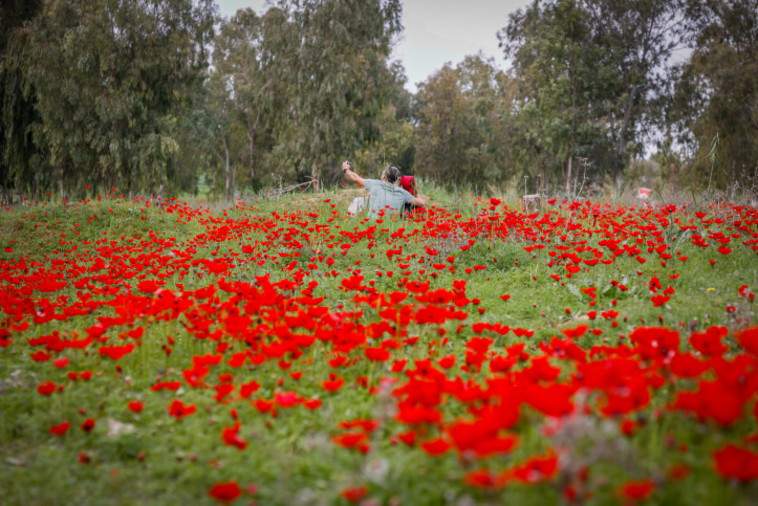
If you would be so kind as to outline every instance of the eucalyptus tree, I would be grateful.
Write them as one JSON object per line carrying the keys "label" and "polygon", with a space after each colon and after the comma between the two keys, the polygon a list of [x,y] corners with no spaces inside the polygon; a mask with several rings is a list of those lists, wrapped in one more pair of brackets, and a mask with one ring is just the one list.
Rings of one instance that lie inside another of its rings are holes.
{"label": "eucalyptus tree", "polygon": [[618,174],[631,156],[641,155],[648,123],[656,112],[656,99],[664,90],[663,76],[673,51],[680,45],[685,33],[682,0],[554,0],[545,2],[537,1],[511,15],[508,25],[497,34],[505,55],[513,61],[512,75],[519,83],[519,123],[524,130],[518,137],[530,142],[530,149],[521,151],[529,156],[520,163],[532,166],[553,180],[563,180],[567,194],[574,190],[577,160],[581,159],[598,176],[603,173]]}
{"label": "eucalyptus tree", "polygon": [[34,106],[34,90],[24,78],[25,55],[30,43],[30,34],[28,23],[40,13],[42,8],[43,0],[4,0],[0,5],[0,181],[4,201],[12,201],[14,191],[22,191],[36,196],[46,189],[36,184],[41,155],[39,147],[34,143],[31,132],[31,126],[39,119]]}
{"label": "eucalyptus tree", "polygon": [[678,68],[676,74],[676,92],[667,117],[672,134],[678,134],[674,140],[687,147],[692,160],[680,174],[681,183],[703,188],[724,188],[735,185],[758,191],[758,0],[694,0],[688,12],[694,36],[692,57]]}
{"label": "eucalyptus tree", "polygon": [[629,153],[633,156],[642,154],[643,142],[651,140],[646,135],[659,120],[662,113],[659,105],[669,92],[667,84],[672,63],[672,57],[677,51],[687,49],[690,36],[687,13],[687,0],[584,0],[583,7],[592,30],[591,45],[602,48],[600,64],[602,69],[610,78],[605,92],[608,100],[605,119],[608,123],[607,132],[611,135],[616,154],[625,162]]}
{"label": "eucalyptus tree", "polygon": [[502,107],[502,73],[496,70],[492,62],[478,55],[467,57],[454,68],[448,64],[420,84],[416,97],[417,138],[416,157],[417,173],[447,186],[463,182],[480,184],[486,181],[494,182],[503,177],[502,139],[496,137],[497,124],[501,119],[497,114]]}
{"label": "eucalyptus tree", "polygon": [[261,169],[265,169],[264,163],[275,142],[275,135],[281,125],[288,98],[288,83],[291,61],[291,57],[283,53],[293,29],[284,11],[273,6],[259,16],[251,9],[240,9],[230,21],[222,26],[214,42],[213,60],[214,68],[210,81],[213,96],[219,110],[226,114],[225,118],[219,117],[220,135],[216,154],[225,167],[227,194],[230,187],[230,179],[235,180],[236,170],[230,166],[239,164],[246,167],[250,182],[256,187],[260,184]]}
{"label": "eucalyptus tree", "polygon": [[509,25],[499,34],[506,56],[512,58],[514,75],[520,86],[520,120],[528,133],[521,136],[532,143],[534,159],[521,162],[532,166],[543,177],[555,180],[558,173],[565,184],[567,193],[571,193],[572,173],[576,158],[588,158],[595,147],[607,148],[607,138],[601,129],[600,120],[603,115],[597,107],[602,101],[601,92],[608,77],[600,71],[601,48],[590,46],[591,30],[580,3],[572,0],[558,0],[544,5],[538,2],[511,15]]}
{"label": "eucalyptus tree", "polygon": [[293,166],[299,178],[310,178],[318,189],[324,168],[357,151],[379,135],[376,119],[388,102],[393,77],[387,63],[393,37],[400,32],[401,4],[399,0],[281,0],[276,4],[289,19],[286,34],[276,52],[287,78],[282,87],[288,98],[286,116],[278,132],[278,146],[274,150],[280,157],[280,161]]}
{"label": "eucalyptus tree", "polygon": [[[407,80],[404,67],[399,61],[393,61],[389,67],[393,77],[389,93],[389,102],[377,116],[375,122],[378,131],[378,135],[364,143],[362,147],[356,151],[355,160],[358,167],[365,167],[366,174],[376,174],[388,164],[396,165],[404,174],[414,174],[416,138],[413,113],[413,95],[404,87]],[[335,174],[334,181],[343,174]]]}
{"label": "eucalyptus tree", "polygon": [[98,0],[87,2],[72,0],[48,0],[41,15],[32,22],[25,74],[35,91],[35,107],[41,119],[34,127],[35,141],[45,149],[61,194],[90,185],[94,187],[119,187],[126,192],[147,191],[159,192],[174,180],[176,167],[174,161],[180,149],[176,133],[177,118],[191,105],[192,89],[200,84],[207,64],[207,47],[212,35],[216,7],[211,0]]}

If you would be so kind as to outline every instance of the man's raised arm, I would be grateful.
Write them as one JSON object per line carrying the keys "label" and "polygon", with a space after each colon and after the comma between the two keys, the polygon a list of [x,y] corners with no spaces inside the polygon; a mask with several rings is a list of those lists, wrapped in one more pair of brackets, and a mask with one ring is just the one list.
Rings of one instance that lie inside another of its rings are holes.
{"label": "man's raised arm", "polygon": [[348,161],[344,161],[342,164],[342,169],[343,173],[347,178],[363,187],[364,185],[364,179],[360,176],[354,172],[353,172],[351,163]]}

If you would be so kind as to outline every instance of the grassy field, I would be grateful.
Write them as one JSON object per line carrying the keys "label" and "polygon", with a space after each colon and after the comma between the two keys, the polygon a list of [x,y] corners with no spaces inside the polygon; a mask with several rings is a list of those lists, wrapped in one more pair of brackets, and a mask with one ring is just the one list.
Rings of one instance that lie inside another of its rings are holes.
{"label": "grassy field", "polygon": [[210,207],[181,201],[104,196],[65,205],[32,201],[0,212],[0,504],[201,504],[205,503],[418,505],[525,504],[755,504],[758,500],[758,347],[754,295],[758,288],[758,209],[733,204],[665,205],[551,201],[531,215],[496,199],[456,195],[410,219],[369,220],[345,215],[352,192],[335,192]]}

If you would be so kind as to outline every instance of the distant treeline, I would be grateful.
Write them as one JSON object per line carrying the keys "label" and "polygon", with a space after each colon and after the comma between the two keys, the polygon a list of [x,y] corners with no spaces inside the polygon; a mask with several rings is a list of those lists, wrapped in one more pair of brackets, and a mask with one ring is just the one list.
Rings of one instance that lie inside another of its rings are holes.
{"label": "distant treeline", "polygon": [[405,68],[390,59],[392,44],[402,33],[400,0],[278,0],[261,14],[245,8],[228,21],[221,18],[212,0],[3,0],[0,6],[0,184],[5,202],[21,196],[79,198],[116,187],[119,192],[168,195],[197,192],[199,183],[219,197],[313,180],[315,188],[339,182],[338,163],[350,157],[360,172],[373,177],[387,163],[438,184],[501,184],[528,176],[532,192],[540,187],[569,194],[581,187],[641,177],[691,188],[758,188],[758,0],[543,0],[515,12],[496,36],[511,66],[505,71],[481,55],[472,55],[429,76],[414,95],[406,90]]}

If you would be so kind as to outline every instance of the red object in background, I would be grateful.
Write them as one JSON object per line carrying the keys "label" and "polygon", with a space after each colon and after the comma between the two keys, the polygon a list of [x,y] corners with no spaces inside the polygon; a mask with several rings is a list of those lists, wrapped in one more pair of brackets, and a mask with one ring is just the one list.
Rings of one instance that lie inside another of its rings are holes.
{"label": "red object in background", "polygon": [[644,188],[638,188],[638,193],[637,198],[641,199],[642,200],[647,200],[649,197],[651,193],[651,189],[642,187]]}
{"label": "red object in background", "polygon": [[414,176],[402,176],[400,179],[400,186],[414,196],[416,195],[416,185]]}

